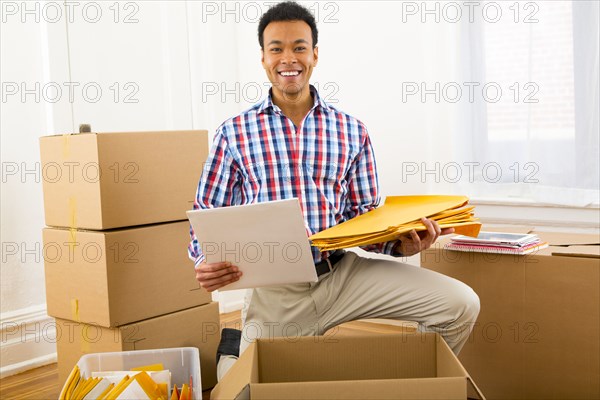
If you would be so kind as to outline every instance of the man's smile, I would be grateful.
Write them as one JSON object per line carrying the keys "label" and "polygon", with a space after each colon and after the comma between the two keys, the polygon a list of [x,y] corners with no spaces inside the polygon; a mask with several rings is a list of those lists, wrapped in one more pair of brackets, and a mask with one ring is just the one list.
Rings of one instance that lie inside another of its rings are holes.
{"label": "man's smile", "polygon": [[293,77],[297,76],[302,72],[298,70],[285,70],[283,71],[278,71],[279,75],[286,77]]}

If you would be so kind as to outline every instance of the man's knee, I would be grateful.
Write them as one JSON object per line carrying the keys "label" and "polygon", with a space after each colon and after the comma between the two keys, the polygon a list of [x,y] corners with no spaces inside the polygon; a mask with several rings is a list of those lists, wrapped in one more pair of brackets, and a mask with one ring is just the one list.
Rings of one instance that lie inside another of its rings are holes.
{"label": "man's knee", "polygon": [[463,295],[461,299],[463,310],[463,314],[468,321],[474,322],[479,314],[480,310],[480,300],[478,295],[473,289],[466,285],[464,285]]}
{"label": "man's knee", "polygon": [[450,308],[455,316],[457,322],[465,323],[466,322],[474,322],[479,314],[480,308],[480,301],[479,297],[471,287],[461,282],[456,280],[454,288],[451,292],[452,294],[449,299]]}

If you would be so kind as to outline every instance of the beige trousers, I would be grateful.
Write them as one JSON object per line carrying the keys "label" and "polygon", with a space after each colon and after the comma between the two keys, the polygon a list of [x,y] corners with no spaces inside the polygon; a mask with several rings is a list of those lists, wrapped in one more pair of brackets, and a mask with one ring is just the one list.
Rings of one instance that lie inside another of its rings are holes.
{"label": "beige trousers", "polygon": [[[469,336],[479,312],[479,298],[473,290],[462,282],[430,270],[391,260],[372,259],[359,256],[352,252],[348,252],[333,268],[332,272],[322,275],[317,283],[305,283],[253,289],[248,292],[242,315],[243,326],[240,355],[255,338],[287,337],[292,338],[300,336],[319,335],[340,324],[353,320],[369,318],[382,318],[418,322],[420,331],[438,332],[446,341],[455,354],[459,352]],[[219,381],[238,358],[232,356],[223,356],[220,361],[217,370]]]}

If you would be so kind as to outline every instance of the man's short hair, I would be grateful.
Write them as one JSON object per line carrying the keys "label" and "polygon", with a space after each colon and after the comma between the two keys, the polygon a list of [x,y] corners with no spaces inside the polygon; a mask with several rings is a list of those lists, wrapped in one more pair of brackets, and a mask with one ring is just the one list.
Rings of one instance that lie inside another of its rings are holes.
{"label": "man's short hair", "polygon": [[264,49],[263,33],[268,24],[272,22],[285,21],[296,21],[298,20],[306,22],[310,26],[312,34],[312,44],[313,48],[317,45],[318,37],[318,32],[315,19],[312,13],[308,9],[293,1],[285,1],[287,2],[282,2],[270,8],[261,17],[258,28],[258,38],[261,49]]}

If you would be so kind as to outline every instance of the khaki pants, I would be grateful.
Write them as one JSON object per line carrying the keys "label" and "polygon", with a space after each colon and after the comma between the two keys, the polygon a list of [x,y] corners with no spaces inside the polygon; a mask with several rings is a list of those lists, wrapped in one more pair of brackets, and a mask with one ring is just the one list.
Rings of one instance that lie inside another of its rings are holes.
{"label": "khaki pants", "polygon": [[[321,276],[318,282],[295,284],[249,290],[242,314],[243,325],[240,355],[255,338],[288,337],[321,335],[333,327],[349,321],[368,318],[381,318],[419,322],[419,331],[439,332],[456,355],[467,340],[479,312],[479,298],[473,290],[462,282],[430,270],[394,261],[361,257],[352,252],[348,253],[336,264],[331,272]],[[217,373],[219,381],[238,358],[224,355],[219,362]]]}

